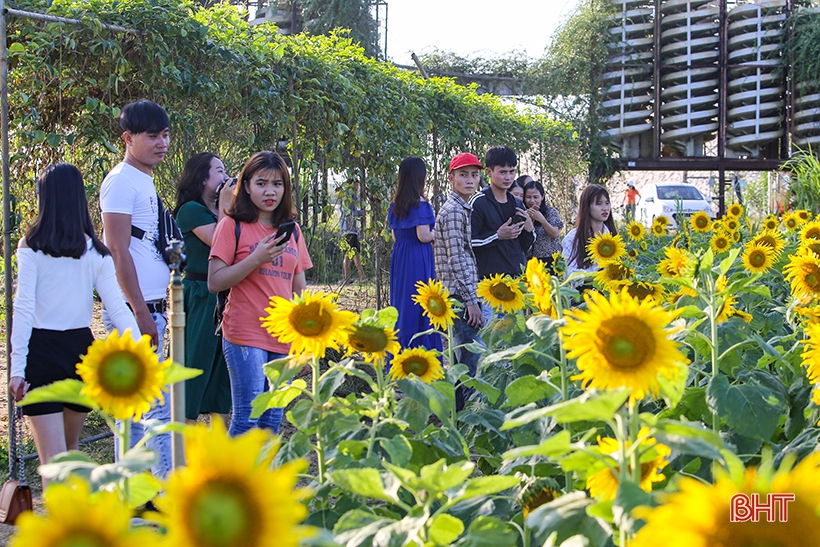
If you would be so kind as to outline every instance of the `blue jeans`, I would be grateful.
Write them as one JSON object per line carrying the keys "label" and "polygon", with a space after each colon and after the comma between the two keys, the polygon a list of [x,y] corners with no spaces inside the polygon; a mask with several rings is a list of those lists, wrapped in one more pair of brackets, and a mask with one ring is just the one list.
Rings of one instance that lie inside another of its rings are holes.
{"label": "blue jeans", "polygon": [[[146,443],[147,447],[155,452],[159,458],[158,462],[152,467],[152,472],[155,477],[165,479],[172,467],[171,439],[168,433],[153,437]],[[170,393],[166,390],[163,404],[155,404],[148,412],[143,415],[144,420],[159,420],[164,423],[169,423],[171,410],[170,399]],[[165,314],[151,313],[157,328],[158,336],[158,346],[156,352],[160,361],[164,361],[165,357],[164,350],[164,337],[167,324],[167,318]],[[145,429],[141,421],[132,422],[129,446],[133,447],[145,435]],[[114,330],[115,326],[110,320],[107,311],[102,310],[102,319],[105,327],[109,333]],[[119,439],[115,435],[115,455],[119,455]],[[117,425],[122,425],[119,420]]]}
{"label": "blue jeans", "polygon": [[230,379],[232,400],[232,416],[229,431],[230,436],[237,436],[255,427],[271,430],[278,434],[283,415],[283,408],[268,409],[257,419],[250,419],[253,400],[262,393],[268,391],[269,385],[267,378],[264,374],[263,365],[271,361],[285,357],[285,355],[272,352],[263,349],[246,346],[236,345],[223,338],[223,350],[228,369]]}
{"label": "blue jeans", "polygon": [[[468,373],[470,377],[475,377],[477,373],[477,367],[479,358],[479,354],[473,352],[463,347],[457,347],[464,344],[468,344],[474,341],[480,344],[484,345],[479,335],[479,330],[469,325],[466,319],[467,313],[466,306],[463,306],[462,310],[454,320],[452,330],[454,350],[454,359],[456,363],[465,364],[468,368]],[[465,403],[472,395],[476,391],[472,388],[466,388],[459,381],[456,386],[455,394],[456,410],[459,411],[463,409]]]}

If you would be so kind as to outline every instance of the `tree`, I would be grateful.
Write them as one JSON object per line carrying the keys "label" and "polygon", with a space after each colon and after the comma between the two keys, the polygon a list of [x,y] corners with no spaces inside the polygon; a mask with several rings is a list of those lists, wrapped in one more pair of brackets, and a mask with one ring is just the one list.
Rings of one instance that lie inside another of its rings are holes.
{"label": "tree", "polygon": [[362,46],[368,56],[379,57],[378,32],[377,25],[371,10],[372,0],[292,0],[297,1],[302,13],[305,29],[311,34],[317,35],[326,34],[335,28],[342,28],[349,29],[351,38]]}

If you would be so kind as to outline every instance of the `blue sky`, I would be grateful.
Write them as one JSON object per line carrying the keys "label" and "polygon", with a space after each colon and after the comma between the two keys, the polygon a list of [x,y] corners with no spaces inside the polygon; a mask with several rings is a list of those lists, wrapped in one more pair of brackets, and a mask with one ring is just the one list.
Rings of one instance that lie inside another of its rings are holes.
{"label": "blue sky", "polygon": [[420,54],[435,48],[451,51],[463,56],[479,55],[485,57],[498,56],[512,50],[522,51],[533,57],[540,57],[556,27],[573,12],[579,0],[387,0],[388,6],[388,58],[399,64],[411,64],[410,51]]}

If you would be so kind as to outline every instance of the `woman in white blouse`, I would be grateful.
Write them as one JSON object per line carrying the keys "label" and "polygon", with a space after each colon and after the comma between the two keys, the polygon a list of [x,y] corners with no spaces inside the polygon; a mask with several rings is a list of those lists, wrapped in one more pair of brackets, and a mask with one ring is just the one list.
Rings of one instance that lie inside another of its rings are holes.
{"label": "woman in white blouse", "polygon": [[[74,368],[94,340],[90,328],[93,310],[93,290],[97,290],[115,325],[122,332],[129,329],[136,340],[140,335],[135,318],[127,306],[117,282],[113,261],[107,248],[95,235],[88,209],[82,177],[78,169],[72,165],[61,163],[47,167],[36,183],[38,202],[38,219],[17,246],[18,278],[13,314],[11,367],[9,389],[16,401],[20,401],[28,390],[68,378],[80,379]],[[41,403],[23,407],[24,414],[28,416],[41,463],[45,463],[54,455],[77,447],[81,430],[88,408],[73,404]]]}

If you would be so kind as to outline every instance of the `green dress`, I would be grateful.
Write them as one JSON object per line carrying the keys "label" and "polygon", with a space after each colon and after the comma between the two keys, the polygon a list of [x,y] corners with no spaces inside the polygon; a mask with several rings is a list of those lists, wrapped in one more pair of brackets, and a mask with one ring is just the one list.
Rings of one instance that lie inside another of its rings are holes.
{"label": "green dress", "polygon": [[184,204],[177,213],[176,221],[183,235],[187,255],[186,276],[183,280],[184,302],[186,321],[185,356],[187,367],[202,369],[204,374],[185,382],[185,413],[187,419],[196,420],[201,413],[212,413],[229,414],[231,410],[230,380],[222,348],[222,339],[214,334],[215,328],[213,317],[216,295],[209,292],[206,281],[186,279],[188,273],[207,275],[210,248],[193,233],[193,228],[216,223],[216,218],[202,203],[192,201]]}

